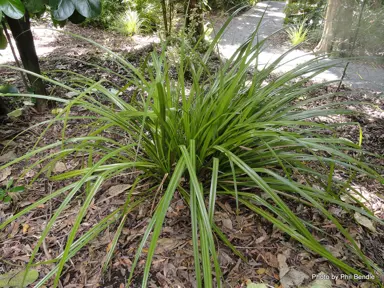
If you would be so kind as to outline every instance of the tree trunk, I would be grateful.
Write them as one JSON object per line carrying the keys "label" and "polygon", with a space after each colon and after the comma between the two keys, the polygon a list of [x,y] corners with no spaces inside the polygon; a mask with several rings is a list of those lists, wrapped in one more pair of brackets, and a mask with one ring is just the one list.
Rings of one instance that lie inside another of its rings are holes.
{"label": "tree trunk", "polygon": [[[17,66],[17,67],[21,68],[20,62],[19,61],[15,50],[13,45],[12,40],[8,32],[8,30],[5,21],[1,21],[2,24],[4,32],[12,53]],[[26,89],[29,89],[29,85],[27,80],[24,74],[24,72],[20,71],[20,75]]]}
{"label": "tree trunk", "polygon": [[196,41],[202,36],[204,32],[203,15],[203,11],[201,5],[198,0],[190,0],[186,11],[187,15],[186,24],[186,28],[190,31],[192,31]]}
{"label": "tree trunk", "polygon": [[[33,36],[30,27],[30,20],[27,10],[23,18],[17,20],[11,18],[7,16],[6,19],[16,43],[19,53],[22,62],[25,69],[37,74],[41,74],[38,58],[35,47],[34,42]],[[30,83],[32,89],[35,94],[40,95],[46,95],[46,90],[43,81],[39,78],[29,74],[27,74],[28,79]],[[47,102],[43,99],[36,99],[36,107],[39,112],[44,111],[47,107]]]}
{"label": "tree trunk", "polygon": [[171,35],[172,30],[173,14],[174,9],[174,5],[173,1],[169,1],[169,8],[168,6],[169,13],[168,34],[169,35]]}
{"label": "tree trunk", "polygon": [[166,37],[166,39],[169,35],[167,20],[167,13],[166,4],[165,0],[162,0],[161,3],[163,19],[165,32]]}
{"label": "tree trunk", "polygon": [[322,37],[319,43],[315,49],[315,52],[326,53],[339,52],[341,56],[345,55],[349,50],[352,41],[351,40],[353,34],[352,27],[353,16],[354,6],[354,0],[329,0],[327,9],[325,22]]}

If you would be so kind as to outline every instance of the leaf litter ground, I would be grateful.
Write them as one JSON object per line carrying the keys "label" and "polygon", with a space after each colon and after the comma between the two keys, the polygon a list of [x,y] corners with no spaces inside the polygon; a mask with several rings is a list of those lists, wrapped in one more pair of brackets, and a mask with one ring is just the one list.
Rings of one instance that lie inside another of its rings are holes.
{"label": "leaf litter ground", "polygon": [[[225,287],[245,287],[247,278],[256,283],[265,283],[273,287],[295,287],[312,282],[312,276],[321,273],[339,276],[333,283],[334,287],[375,287],[365,281],[340,280],[342,272],[285,235],[263,219],[241,207],[238,214],[233,199],[223,197],[218,199],[215,220],[216,224],[221,227],[232,244],[246,256],[249,262],[244,262],[218,241],[218,254],[225,281]],[[102,264],[118,225],[112,225],[67,263],[60,283],[61,287],[124,287],[132,264],[133,257],[156,204],[153,200],[146,200],[139,208],[131,213],[127,219],[110,267],[104,275],[101,270]],[[189,209],[177,192],[168,211],[153,262],[149,287],[194,287],[194,262],[191,237]],[[25,265],[46,223],[63,199],[59,197],[20,218],[0,233],[0,271],[6,272]],[[363,100],[368,103],[349,107],[356,110],[356,115],[312,120],[323,122],[339,122],[352,121],[360,123],[364,134],[363,147],[370,152],[384,156],[384,104],[383,95],[372,91],[350,90],[343,88],[342,94],[335,99],[322,100],[324,105],[327,101],[350,101]],[[86,63],[94,63],[116,71],[117,66],[98,50],[80,41],[68,41],[69,36],[57,38],[58,49],[41,60],[43,70],[60,81],[67,81],[65,73],[52,70],[70,70],[93,78],[112,77]],[[28,152],[42,132],[42,128],[36,128],[6,144],[16,134],[31,125],[55,117],[50,113],[38,114],[29,106],[18,119],[2,119],[0,131],[1,147],[0,162],[5,162]],[[109,213],[124,204],[126,192],[139,172],[131,171],[112,179],[103,185],[81,225],[78,235],[82,235]],[[323,228],[326,234],[313,231],[318,240],[336,256],[356,267],[363,267],[362,263],[346,249],[339,231],[315,209],[284,199],[293,211]],[[372,233],[367,227],[337,207],[329,205],[327,209],[337,216],[359,244],[366,255],[380,267],[384,267],[384,227],[375,227],[377,233]],[[66,239],[81,205],[81,198],[67,207],[43,243],[35,261],[44,261],[52,259],[62,252]],[[50,182],[44,173],[25,193],[16,196],[11,204],[0,204],[0,222],[44,196],[68,184],[64,182]],[[371,179],[358,176],[353,182],[354,187],[366,197],[366,203],[380,219],[384,219],[384,198],[383,187]],[[138,67],[153,45],[146,45],[132,52],[116,44],[117,40],[126,45],[126,41],[121,36],[111,44],[116,51],[120,52]],[[10,177],[17,178],[26,165],[34,163],[40,155],[36,155],[31,159],[0,172],[0,185],[4,186]],[[83,159],[74,158],[56,164],[52,172],[57,173],[79,168]],[[337,131],[339,136],[356,142],[359,132],[357,126],[345,126]],[[54,142],[61,137],[62,124],[54,124],[40,145]],[[68,135],[87,135],[87,122],[69,122]],[[146,254],[145,248],[131,287],[139,287]],[[94,29],[69,27],[97,41],[106,35],[95,34]],[[1,75],[22,89],[21,81],[15,72],[7,70]],[[326,86],[306,97],[314,97],[336,91],[335,86]],[[17,185],[27,184],[38,172],[37,167],[24,175]],[[135,192],[145,194],[152,182],[140,183]],[[383,167],[384,163],[382,158],[366,157],[367,162]],[[51,269],[49,264],[36,267],[42,278]],[[48,87],[49,91],[63,97],[71,97],[54,87]],[[126,141],[126,135],[110,134],[115,140]],[[87,115],[87,111],[75,110],[77,115]],[[122,97],[130,98],[133,93],[128,91]],[[336,171],[337,176],[343,178],[343,171]],[[15,107],[21,103],[12,103]],[[67,48],[61,50],[60,45]]]}

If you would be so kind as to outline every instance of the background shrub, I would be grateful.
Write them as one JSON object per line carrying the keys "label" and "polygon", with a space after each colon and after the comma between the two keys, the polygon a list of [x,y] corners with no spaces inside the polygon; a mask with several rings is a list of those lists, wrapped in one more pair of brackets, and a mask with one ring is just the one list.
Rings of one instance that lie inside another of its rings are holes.
{"label": "background shrub", "polygon": [[[384,7],[378,9],[366,9],[363,13],[362,19],[360,24],[360,28],[359,35],[357,41],[356,54],[374,56],[384,56]],[[355,15],[354,24],[357,27],[358,19],[358,15]]]}
{"label": "background shrub", "polygon": [[98,26],[105,29],[113,29],[123,33],[123,34],[130,35],[137,33],[137,32],[128,31],[136,27],[141,28],[141,31],[146,32],[155,31],[160,24],[161,12],[159,1],[143,1],[121,0],[102,0],[102,12],[100,16],[96,18],[87,20],[87,24]]}
{"label": "background shrub", "polygon": [[113,24],[112,28],[117,31],[124,35],[131,36],[135,34],[139,33],[141,26],[143,22],[140,18],[139,13],[138,15],[137,11],[131,10],[129,10],[119,15],[117,20]]}
{"label": "background shrub", "polygon": [[322,0],[316,3],[308,2],[298,2],[287,4],[284,11],[286,15],[284,22],[286,24],[295,24],[305,18],[308,19],[306,25],[311,29],[315,29],[322,25],[324,17],[324,12],[326,5],[326,1]]}
{"label": "background shrub", "polygon": [[102,10],[101,14],[97,17],[92,19],[88,19],[85,23],[103,28],[110,28],[111,24],[116,20],[116,16],[123,13],[129,9],[129,6],[126,0],[102,0]]}
{"label": "background shrub", "polygon": [[288,26],[287,32],[290,39],[292,45],[297,45],[301,43],[306,40],[306,39],[309,29],[305,27],[305,25],[306,23],[304,19],[300,24],[293,25],[289,27]]}

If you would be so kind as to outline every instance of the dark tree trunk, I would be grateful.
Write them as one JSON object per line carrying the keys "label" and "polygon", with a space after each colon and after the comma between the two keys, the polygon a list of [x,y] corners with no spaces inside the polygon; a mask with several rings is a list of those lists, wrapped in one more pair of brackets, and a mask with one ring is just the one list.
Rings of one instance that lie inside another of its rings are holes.
{"label": "dark tree trunk", "polygon": [[[8,42],[9,47],[10,46],[14,59],[16,63],[17,67],[21,68],[20,62],[19,61],[15,50],[12,41],[11,36],[9,35],[7,27],[5,21],[2,21],[2,26]],[[26,89],[29,89],[29,85],[27,80],[24,74],[24,72],[20,71],[20,75]]]}
{"label": "dark tree trunk", "polygon": [[168,25],[167,20],[167,11],[166,4],[165,0],[162,0],[161,3],[163,18],[165,33],[166,37],[170,36],[169,35]]}
{"label": "dark tree trunk", "polygon": [[[18,49],[21,60],[25,69],[37,74],[41,74],[38,58],[34,44],[34,39],[30,27],[30,21],[28,12],[26,11],[24,17],[18,20],[7,17],[6,18],[14,39],[15,39],[16,45]],[[39,78],[29,74],[27,74],[31,87],[34,93],[38,95],[46,95],[46,90],[43,81]],[[37,110],[41,112],[46,109],[47,105],[47,101],[43,99],[37,99],[36,106]]]}
{"label": "dark tree trunk", "polygon": [[168,26],[169,24],[168,31],[168,36],[171,35],[172,29],[172,24],[173,16],[172,16],[174,9],[174,5],[173,1],[169,1],[169,8],[168,6],[169,14],[169,19]]}

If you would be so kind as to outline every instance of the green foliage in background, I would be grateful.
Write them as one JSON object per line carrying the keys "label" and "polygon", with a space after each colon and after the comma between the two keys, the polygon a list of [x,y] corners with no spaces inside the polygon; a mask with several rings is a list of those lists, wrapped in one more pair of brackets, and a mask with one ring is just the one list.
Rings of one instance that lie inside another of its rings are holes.
{"label": "green foliage in background", "polygon": [[[342,107],[336,101],[318,105],[313,103],[335,96],[330,94],[307,99],[307,94],[324,84],[305,86],[310,77],[328,69],[330,64],[316,59],[300,65],[270,81],[271,74],[284,58],[284,54],[262,70],[254,70],[264,40],[256,45],[252,44],[257,31],[245,42],[229,60],[213,72],[208,66],[217,43],[230,18],[198,61],[190,61],[186,54],[194,48],[181,38],[179,64],[171,68],[164,45],[161,53],[153,52],[139,69],[120,56],[92,41],[87,40],[112,55],[121,69],[129,73],[128,77],[104,67],[99,67],[128,83],[116,93],[107,88],[107,80],[95,81],[71,71],[72,86],[41,76],[46,81],[78,94],[70,101],[51,96],[32,95],[65,103],[63,109],[53,120],[40,124],[48,126],[41,138],[48,132],[51,125],[58,122],[63,123],[62,139],[49,145],[36,145],[34,150],[0,167],[2,169],[39,155],[39,160],[24,172],[41,165],[41,173],[45,173],[53,181],[61,181],[67,185],[36,201],[0,224],[0,230],[37,207],[54,199],[62,199],[54,211],[31,254],[28,268],[32,265],[45,237],[71,202],[83,202],[61,252],[51,262],[53,269],[33,287],[41,287],[53,277],[52,287],[57,287],[65,265],[72,257],[107,228],[117,227],[103,266],[108,267],[128,215],[146,199],[152,199],[157,204],[133,260],[127,287],[132,287],[133,274],[141,257],[146,257],[142,278],[142,287],[147,287],[150,275],[151,264],[167,211],[176,193],[180,195],[190,210],[191,235],[195,265],[196,287],[222,287],[223,278],[217,253],[218,239],[245,261],[245,256],[231,244],[215,220],[216,202],[223,198],[231,198],[237,211],[251,211],[268,221],[291,238],[349,274],[361,274],[367,271],[376,275],[382,272],[361,250],[349,232],[327,208],[329,203],[349,213],[357,212],[380,224],[384,223],[359,202],[354,205],[341,201],[339,196],[358,192],[349,185],[358,173],[384,182],[384,179],[367,164],[362,161],[364,154],[361,148],[362,135],[357,135],[357,143],[336,136],[340,125],[311,121],[315,117],[355,113]],[[141,172],[126,195],[125,203],[83,234],[77,233],[95,198],[102,192],[103,183],[133,169]],[[364,267],[358,267],[336,257],[318,241],[325,233],[322,222],[316,226],[290,208],[300,204],[316,210],[337,229],[350,251],[364,263]],[[86,160],[80,168],[51,176],[50,172],[58,161],[64,161],[76,155]],[[86,134],[67,136],[68,123],[73,120],[86,122],[91,131]],[[118,95],[134,87],[134,95],[128,102]],[[144,191],[135,188],[139,182],[149,183],[150,187]],[[346,178],[338,179],[334,173],[341,169]],[[84,116],[71,113],[79,110],[92,112]],[[121,135],[120,142],[110,135]],[[142,249],[149,244],[145,254]],[[85,86],[79,89],[79,82]]]}
{"label": "green foliage in background", "polygon": [[137,11],[129,10],[119,15],[117,20],[115,20],[113,25],[113,29],[124,35],[131,36],[135,34],[138,34],[142,25],[142,21]]}
{"label": "green foliage in background", "polygon": [[18,19],[19,19],[24,16],[25,10],[24,6],[21,0],[1,0],[0,3],[0,14],[4,13],[6,15],[11,18]]}
{"label": "green foliage in background", "polygon": [[309,30],[308,28],[305,28],[306,20],[305,18],[300,24],[292,25],[286,29],[288,35],[291,43],[293,45],[297,45],[305,41]]}
{"label": "green foliage in background", "polygon": [[[92,18],[98,16],[101,12],[100,0],[45,0],[0,0],[0,23],[3,19],[3,13],[7,16],[13,19],[20,19],[24,16],[26,9],[32,15],[39,17],[49,8],[54,25],[64,26],[68,20],[76,24],[83,22],[87,18]],[[7,40],[3,32],[3,28],[0,28],[0,49],[5,49],[7,46]],[[31,45],[34,43],[24,43],[24,45]]]}
{"label": "green foliage in background", "polygon": [[161,8],[159,2],[160,1],[138,0],[102,0],[102,11],[99,17],[87,20],[86,24],[95,25],[106,29],[110,28],[128,35],[133,33],[126,33],[127,29],[123,28],[129,26],[128,31],[135,27],[142,27],[143,32],[148,32],[155,31],[158,27],[160,23]]}
{"label": "green foliage in background", "polygon": [[321,28],[323,23],[325,10],[327,2],[328,1],[322,0],[313,2],[309,1],[294,2],[285,6],[284,12],[286,15],[284,22],[286,24],[295,24],[305,18],[307,19],[306,26],[312,29]]}
{"label": "green foliage in background", "polygon": [[[356,54],[362,55],[377,56],[384,56],[384,5],[380,8],[376,9],[367,9],[363,11],[363,15],[360,23],[359,34],[357,40],[356,50]],[[354,26],[358,26],[357,25],[358,21],[358,15],[355,15]],[[357,30],[357,27],[353,28]]]}
{"label": "green foliage in background", "polygon": [[116,19],[117,15],[119,15],[123,13],[129,9],[128,3],[126,1],[120,0],[101,0],[101,4],[102,8],[101,13],[98,17],[91,19],[90,19],[85,22],[93,25],[98,26],[105,28],[108,28]]}

